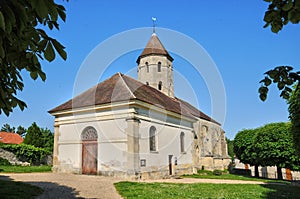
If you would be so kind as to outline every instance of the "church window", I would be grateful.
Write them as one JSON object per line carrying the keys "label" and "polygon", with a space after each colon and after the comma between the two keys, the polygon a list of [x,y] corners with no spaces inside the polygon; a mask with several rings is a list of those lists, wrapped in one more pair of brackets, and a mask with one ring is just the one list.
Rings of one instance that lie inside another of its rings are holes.
{"label": "church window", "polygon": [[161,72],[161,62],[158,62],[158,72]]}
{"label": "church window", "polygon": [[150,127],[149,135],[149,139],[150,151],[157,151],[157,146],[156,141],[157,143],[156,134],[156,128],[153,126]]}
{"label": "church window", "polygon": [[162,82],[160,81],[158,85],[158,90],[162,90]]}
{"label": "church window", "polygon": [[147,72],[149,72],[149,65],[147,61],[146,64],[145,62]]}
{"label": "church window", "polygon": [[185,152],[184,139],[185,135],[184,132],[181,132],[180,137],[180,149],[181,153],[184,153]]}

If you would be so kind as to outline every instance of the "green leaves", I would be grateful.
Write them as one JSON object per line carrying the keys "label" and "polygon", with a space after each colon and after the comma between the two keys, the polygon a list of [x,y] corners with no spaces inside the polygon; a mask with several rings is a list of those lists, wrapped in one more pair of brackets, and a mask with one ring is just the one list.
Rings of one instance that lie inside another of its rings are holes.
{"label": "green leaves", "polygon": [[281,30],[282,30],[283,26],[288,24],[290,22],[294,24],[296,24],[300,22],[300,1],[298,0],[265,0],[265,1],[270,3],[268,9],[265,13],[264,20],[266,23],[264,26],[264,28],[271,26],[271,31],[275,33],[277,33]]}
{"label": "green leaves", "polygon": [[65,47],[56,40],[50,37],[42,27],[47,27],[51,30],[54,28],[59,29],[58,21],[60,17],[64,22],[66,19],[65,8],[61,5],[56,4],[53,0],[2,0],[0,3],[0,83],[0,114],[3,113],[8,116],[16,106],[22,110],[27,107],[25,103],[17,98],[17,93],[23,90],[21,71],[24,69],[29,72],[31,78],[35,80],[40,77],[44,82],[47,76],[43,71],[39,60],[45,59],[50,62],[56,58],[56,53],[58,53],[63,60],[67,60],[67,54],[64,49]]}
{"label": "green leaves", "polygon": [[234,145],[234,151],[236,155],[243,163],[247,163],[252,165],[271,166],[279,166],[284,168],[288,168],[296,170],[300,169],[298,165],[300,164],[300,160],[299,156],[297,156],[293,142],[293,138],[291,132],[290,123],[271,123],[255,129],[245,129],[237,133],[233,143]]}
{"label": "green leaves", "polygon": [[270,70],[265,73],[265,78],[258,83],[261,83],[261,86],[258,91],[259,92],[259,96],[262,101],[264,101],[267,99],[268,91],[269,91],[268,87],[273,83],[277,84],[277,88],[281,91],[280,96],[284,99],[289,99],[290,96],[292,92],[291,88],[294,83],[299,82],[300,78],[300,72],[292,72],[293,68],[294,67],[288,66],[279,66],[272,69]]}
{"label": "green leaves", "polygon": [[54,60],[55,58],[55,54],[51,43],[49,41],[47,45],[47,46],[44,52],[44,55],[45,59],[49,61],[50,62]]}

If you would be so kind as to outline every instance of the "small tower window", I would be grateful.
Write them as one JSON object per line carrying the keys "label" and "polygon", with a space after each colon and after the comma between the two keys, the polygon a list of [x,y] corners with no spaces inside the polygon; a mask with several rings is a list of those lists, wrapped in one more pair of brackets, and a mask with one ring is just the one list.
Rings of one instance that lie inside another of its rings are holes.
{"label": "small tower window", "polygon": [[158,90],[162,90],[162,82],[160,81],[158,85]]}
{"label": "small tower window", "polygon": [[149,82],[146,82],[146,85],[149,85]]}
{"label": "small tower window", "polygon": [[158,62],[158,72],[161,72],[161,62]]}
{"label": "small tower window", "polygon": [[149,65],[147,61],[146,64],[145,62],[147,72],[149,72]]}

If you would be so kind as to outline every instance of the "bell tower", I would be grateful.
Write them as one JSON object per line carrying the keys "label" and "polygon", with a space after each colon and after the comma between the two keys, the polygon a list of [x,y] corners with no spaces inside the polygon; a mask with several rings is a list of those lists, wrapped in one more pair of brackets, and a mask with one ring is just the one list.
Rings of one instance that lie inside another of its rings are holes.
{"label": "bell tower", "polygon": [[138,65],[138,79],[139,81],[152,87],[171,97],[174,97],[173,67],[172,64],[173,59],[164,47],[158,37],[154,30],[153,33],[145,48],[141,54],[136,61]]}

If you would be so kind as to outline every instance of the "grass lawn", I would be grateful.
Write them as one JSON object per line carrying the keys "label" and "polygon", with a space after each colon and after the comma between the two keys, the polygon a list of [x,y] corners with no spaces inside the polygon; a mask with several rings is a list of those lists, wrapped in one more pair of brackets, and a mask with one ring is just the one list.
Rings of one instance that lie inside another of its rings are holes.
{"label": "grass lawn", "polygon": [[136,198],[141,199],[159,199],[163,198],[165,199],[169,198],[176,199],[183,199],[188,198],[188,199],[211,198],[218,198],[235,199],[239,198],[243,199],[270,198],[289,198],[294,199],[300,197],[300,191],[299,187],[283,184],[269,184],[263,185],[241,184],[206,184],[202,183],[192,184],[152,183],[124,182],[117,182],[115,186],[120,195],[125,198],[130,199]]}
{"label": "grass lawn", "polygon": [[213,172],[204,170],[200,170],[199,169],[198,174],[186,175],[181,176],[181,177],[186,178],[194,178],[211,179],[220,179],[237,180],[255,181],[266,182],[279,182],[289,184],[291,183],[288,181],[272,179],[258,178],[247,176],[231,174],[227,173],[223,173],[222,175],[214,175]]}
{"label": "grass lawn", "polygon": [[23,173],[40,172],[50,172],[51,170],[51,166],[44,166],[46,165],[40,166],[4,166],[0,165],[0,173]]}
{"label": "grass lawn", "polygon": [[0,190],[0,198],[4,198],[3,199],[7,198],[11,199],[28,198],[26,199],[34,198],[44,192],[43,191],[41,188],[20,182],[19,182],[0,180],[0,185],[1,183]]}

